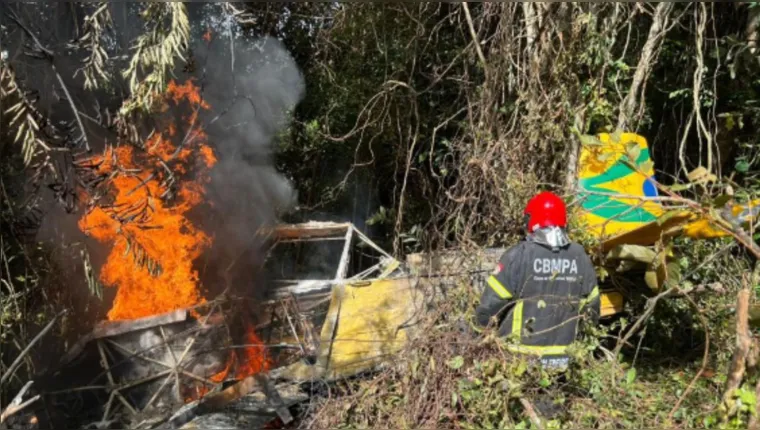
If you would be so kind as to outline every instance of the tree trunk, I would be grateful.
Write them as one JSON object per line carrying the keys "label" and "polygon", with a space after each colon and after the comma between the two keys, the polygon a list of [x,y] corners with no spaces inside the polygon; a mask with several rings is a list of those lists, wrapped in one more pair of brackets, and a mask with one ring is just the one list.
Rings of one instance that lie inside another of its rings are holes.
{"label": "tree trunk", "polygon": [[521,4],[523,11],[527,36],[527,43],[528,53],[532,54],[538,35],[539,25],[536,12],[534,8],[534,4],[531,2],[522,2]]}
{"label": "tree trunk", "polygon": [[[581,146],[579,138],[577,136],[573,136],[569,141],[568,152],[566,158],[566,167],[565,190],[568,193],[575,193],[578,182],[578,169]],[[585,121],[583,112],[577,112],[575,116],[575,126],[578,131],[582,133],[585,132],[585,128],[584,123]]]}
{"label": "tree trunk", "polygon": [[653,67],[658,49],[667,31],[667,26],[673,7],[673,3],[669,2],[660,2],[657,7],[653,17],[653,21],[645,44],[642,50],[640,58],[628,93],[620,106],[620,111],[617,128],[621,130],[630,131],[625,129],[631,126],[632,120],[641,104],[640,99],[642,89]]}
{"label": "tree trunk", "polygon": [[745,374],[747,358],[750,351],[751,343],[751,338],[748,325],[748,311],[749,305],[750,291],[746,286],[738,294],[737,300],[736,317],[736,348],[734,352],[732,362],[727,377],[727,381],[724,396],[724,402],[729,406],[732,402],[733,394],[741,385]]}

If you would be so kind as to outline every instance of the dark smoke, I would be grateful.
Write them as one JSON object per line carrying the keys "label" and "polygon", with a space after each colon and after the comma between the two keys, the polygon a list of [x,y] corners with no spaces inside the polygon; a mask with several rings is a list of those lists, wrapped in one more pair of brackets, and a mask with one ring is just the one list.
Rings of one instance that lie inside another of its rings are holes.
{"label": "dark smoke", "polygon": [[198,36],[194,51],[198,65],[197,75],[203,86],[203,95],[213,108],[204,120],[209,139],[220,159],[212,172],[212,181],[208,189],[208,196],[213,205],[209,216],[204,218],[204,230],[214,233],[214,245],[207,255],[207,271],[203,275],[211,291],[231,285],[241,294],[263,293],[263,286],[254,269],[260,265],[264,256],[261,249],[262,244],[255,234],[260,228],[274,223],[278,212],[290,210],[297,201],[291,184],[274,168],[273,145],[278,133],[287,125],[289,114],[303,96],[305,86],[303,78],[294,60],[278,40],[271,38],[258,38],[243,34],[233,23],[230,17],[209,12],[217,7],[211,5],[202,7],[213,35],[210,45]]}

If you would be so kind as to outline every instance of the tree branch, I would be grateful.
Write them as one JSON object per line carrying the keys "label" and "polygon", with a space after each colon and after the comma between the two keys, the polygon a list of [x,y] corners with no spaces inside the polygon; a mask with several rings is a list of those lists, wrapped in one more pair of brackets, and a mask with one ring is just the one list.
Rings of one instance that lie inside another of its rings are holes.
{"label": "tree branch", "polygon": [[619,129],[624,130],[631,126],[630,122],[640,102],[639,97],[645,82],[653,67],[659,46],[667,31],[667,24],[671,13],[673,9],[673,3],[669,2],[660,2],[657,7],[653,16],[653,21],[645,44],[642,51],[631,85],[630,90],[621,104],[617,127]]}
{"label": "tree branch", "polygon": [[758,30],[760,27],[760,7],[754,7],[749,9],[749,15],[746,26],[745,31],[745,36],[749,50],[752,55],[755,55],[757,51],[758,37]]}
{"label": "tree branch", "polygon": [[536,428],[540,429],[544,429],[541,419],[530,402],[524,398],[520,398],[520,402],[529,418],[531,422]]}
{"label": "tree branch", "polygon": [[9,11],[8,14],[12,21],[13,21],[32,39],[44,58],[48,61],[55,75],[65,94],[67,100],[81,132],[81,137],[85,144],[85,149],[89,152],[91,149],[83,123],[78,110],[69,91],[60,74],[55,66],[53,51],[43,45],[36,36],[20,19],[13,11]]}
{"label": "tree branch", "polygon": [[6,420],[24,409],[31,404],[40,399],[40,394],[36,395],[30,399],[22,402],[24,396],[34,382],[29,380],[16,395],[7,407],[7,408],[0,413],[0,424]]}
{"label": "tree branch", "polygon": [[473,22],[468,5],[468,2],[462,2],[462,6],[464,11],[469,31],[474,43],[477,54],[480,60],[485,71],[487,72],[487,63],[480,44],[476,31],[475,31]]}
{"label": "tree branch", "polygon": [[41,340],[53,327],[58,318],[69,312],[66,309],[53,318],[40,333],[37,334],[32,340],[20,353],[4,374],[0,378],[0,387],[14,374],[16,369],[35,344]]}

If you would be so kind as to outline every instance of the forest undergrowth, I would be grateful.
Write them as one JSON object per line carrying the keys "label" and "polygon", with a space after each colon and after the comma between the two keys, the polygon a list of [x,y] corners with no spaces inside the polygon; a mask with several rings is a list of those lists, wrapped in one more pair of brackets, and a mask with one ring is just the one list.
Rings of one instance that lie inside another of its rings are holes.
{"label": "forest undergrowth", "polygon": [[[452,292],[423,323],[420,334],[390,366],[372,374],[316,388],[318,401],[310,405],[301,424],[310,428],[740,428],[756,423],[756,375],[751,374],[727,400],[724,395],[735,339],[736,292],[743,287],[737,275],[749,269],[721,244],[696,245],[692,242],[678,244],[683,253],[681,264],[687,266],[693,261],[709,261],[689,268],[687,283],[722,282],[722,295],[694,295],[692,301],[682,297],[663,301],[641,332],[624,343],[617,359],[612,352],[622,339],[622,334],[643,314],[644,301],[629,304],[624,315],[605,320],[597,327],[584,326],[579,340],[572,349],[573,364],[565,374],[552,373],[528,359],[514,355],[505,350],[505,342],[492,331],[476,334],[461,322],[471,320],[481,289],[470,279],[461,279],[451,288]],[[548,401],[557,407],[550,419],[544,418],[536,405]]]}

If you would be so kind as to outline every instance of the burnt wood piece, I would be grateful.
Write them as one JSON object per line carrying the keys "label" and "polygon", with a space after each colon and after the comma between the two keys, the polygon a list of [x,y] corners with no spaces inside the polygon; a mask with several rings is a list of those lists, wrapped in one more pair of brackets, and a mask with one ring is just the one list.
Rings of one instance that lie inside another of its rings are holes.
{"label": "burnt wood piece", "polygon": [[196,403],[187,406],[170,418],[168,425],[175,429],[183,426],[199,416],[211,413],[222,409],[256,390],[263,392],[273,407],[281,421],[285,424],[292,422],[293,418],[274,384],[266,374],[261,373],[256,375],[250,376],[220,392],[208,395]]}
{"label": "burnt wood piece", "polygon": [[353,226],[347,223],[326,223],[314,222],[312,223],[289,225],[279,225],[274,228],[266,232],[274,239],[320,238],[338,237],[346,234],[346,231]]}
{"label": "burnt wood piece", "polygon": [[120,321],[104,321],[97,324],[92,332],[81,338],[64,356],[61,361],[62,366],[68,363],[78,356],[90,341],[102,338],[115,336],[134,331],[142,330],[168,324],[186,321],[188,316],[188,309],[181,309],[168,313],[134,320]]}
{"label": "burnt wood piece", "polygon": [[241,398],[249,394],[256,389],[262,390],[275,408],[277,414],[284,424],[290,423],[293,418],[274,385],[266,374],[260,373],[244,379],[238,383],[218,393],[210,395],[202,399],[198,409],[199,413],[205,413],[220,409]]}

